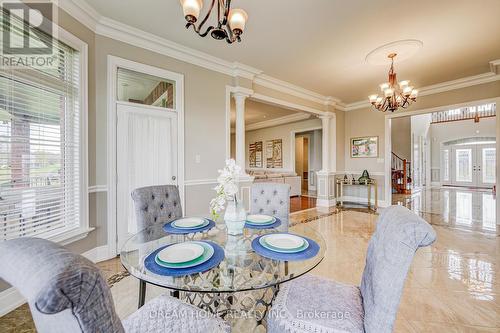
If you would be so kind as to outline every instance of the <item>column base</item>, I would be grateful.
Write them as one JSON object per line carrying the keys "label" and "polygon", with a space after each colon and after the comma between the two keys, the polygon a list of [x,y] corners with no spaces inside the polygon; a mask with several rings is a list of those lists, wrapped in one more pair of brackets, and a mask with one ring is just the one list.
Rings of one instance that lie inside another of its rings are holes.
{"label": "column base", "polygon": [[326,199],[317,199],[316,203],[317,207],[331,207],[336,206],[337,202],[336,198],[328,200]]}
{"label": "column base", "polygon": [[335,188],[335,172],[321,171],[317,172],[317,189],[318,187],[317,196],[317,207],[332,207],[336,205]]}

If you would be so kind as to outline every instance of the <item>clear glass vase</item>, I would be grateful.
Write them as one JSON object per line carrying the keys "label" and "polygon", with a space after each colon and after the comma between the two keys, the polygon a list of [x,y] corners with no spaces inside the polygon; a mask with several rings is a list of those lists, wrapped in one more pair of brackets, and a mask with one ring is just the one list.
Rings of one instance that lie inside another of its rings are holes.
{"label": "clear glass vase", "polygon": [[239,235],[243,234],[243,231],[247,215],[246,210],[242,202],[234,198],[228,201],[226,209],[224,216],[224,220],[226,225],[228,234],[231,235]]}

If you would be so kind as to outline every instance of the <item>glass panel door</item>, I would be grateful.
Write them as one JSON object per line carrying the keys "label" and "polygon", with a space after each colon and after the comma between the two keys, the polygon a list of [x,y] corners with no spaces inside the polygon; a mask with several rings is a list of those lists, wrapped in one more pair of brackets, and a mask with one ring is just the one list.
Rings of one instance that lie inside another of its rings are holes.
{"label": "glass panel door", "polygon": [[454,169],[454,183],[457,185],[473,185],[473,147],[465,147],[454,149],[455,168]]}
{"label": "glass panel door", "polygon": [[494,145],[481,145],[477,147],[478,151],[477,165],[478,177],[478,186],[483,187],[492,187],[496,182],[496,149]]}

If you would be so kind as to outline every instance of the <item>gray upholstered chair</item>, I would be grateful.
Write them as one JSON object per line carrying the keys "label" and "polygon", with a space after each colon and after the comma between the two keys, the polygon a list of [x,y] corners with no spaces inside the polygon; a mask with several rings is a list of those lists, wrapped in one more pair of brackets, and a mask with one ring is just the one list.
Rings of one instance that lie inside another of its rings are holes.
{"label": "gray upholstered chair", "polygon": [[179,192],[177,186],[171,185],[158,185],[152,186],[138,188],[132,191],[131,195],[134,202],[137,226],[137,230],[142,230],[158,222],[168,222],[182,217],[182,210]]}
{"label": "gray upholstered chair", "polygon": [[[376,230],[369,243],[366,262],[360,287],[338,283],[334,281],[308,275],[297,279],[283,285],[273,303],[272,310],[268,317],[268,333],[283,332],[352,332],[387,333],[392,331],[407,274],[417,249],[432,244],[436,237],[434,230],[428,223],[412,212],[401,206],[392,206],[383,210],[377,222]],[[320,314],[317,318],[314,314]]]}
{"label": "gray upholstered chair", "polygon": [[[134,208],[136,217],[137,231],[142,230],[156,223],[166,223],[182,217],[182,209],[178,187],[174,185],[156,185],[138,188],[132,191],[131,195],[134,202]],[[144,304],[146,293],[146,282],[139,279],[139,308]],[[146,236],[150,237],[151,235]]]}
{"label": "gray upholstered chair", "polygon": [[286,184],[272,183],[254,183],[251,187],[251,191],[250,214],[264,214],[276,216],[283,218],[288,218],[290,211],[290,185]]}
{"label": "gray upholstered chair", "polygon": [[[0,242],[0,277],[18,289],[27,300],[38,332],[43,333],[56,333],[79,332],[89,333],[104,332],[108,333],[171,332],[230,332],[229,326],[219,318],[211,316],[202,310],[165,295],[156,298],[121,322],[117,315],[109,287],[96,266],[85,258],[49,241],[36,238],[20,238],[13,240]],[[178,315],[169,318],[169,313]]]}

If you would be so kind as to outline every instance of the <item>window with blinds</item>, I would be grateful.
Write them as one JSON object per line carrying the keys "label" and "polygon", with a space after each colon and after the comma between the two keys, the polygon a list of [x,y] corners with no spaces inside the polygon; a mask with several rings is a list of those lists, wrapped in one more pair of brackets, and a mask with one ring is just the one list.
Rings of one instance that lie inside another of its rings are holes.
{"label": "window with blinds", "polygon": [[[53,43],[55,62],[54,66],[37,68],[33,67],[0,69],[0,237],[4,240],[27,236],[48,238],[80,227],[81,197],[82,190],[80,168],[80,67],[80,55],[78,51],[55,39]],[[10,29],[11,39],[23,39],[22,20],[11,17],[9,27],[6,26],[4,13],[1,13],[2,19],[1,30]],[[37,38],[52,38],[52,36],[37,34]]]}

